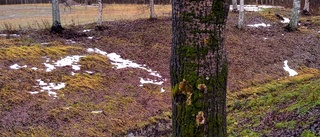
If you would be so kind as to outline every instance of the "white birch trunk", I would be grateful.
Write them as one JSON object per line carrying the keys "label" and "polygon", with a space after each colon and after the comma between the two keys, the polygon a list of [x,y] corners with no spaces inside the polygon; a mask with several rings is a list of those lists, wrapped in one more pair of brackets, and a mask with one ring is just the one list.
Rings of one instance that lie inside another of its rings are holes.
{"label": "white birch trunk", "polygon": [[60,17],[59,4],[59,0],[52,0],[52,26],[51,30],[57,32],[61,32],[63,29],[61,25]]}
{"label": "white birch trunk", "polygon": [[154,19],[157,18],[154,10],[154,0],[149,0],[150,6],[149,4],[150,8],[150,19]]}
{"label": "white birch trunk", "polygon": [[103,10],[102,4],[102,0],[98,0],[98,6],[99,4],[98,11],[98,22],[97,23],[98,27],[101,27],[102,25],[102,8]]}
{"label": "white birch trunk", "polygon": [[234,12],[238,11],[237,4],[237,0],[232,0],[232,4],[233,6],[232,5],[233,9],[232,11]]}
{"label": "white birch trunk", "polygon": [[300,12],[301,0],[294,0],[293,2],[293,6],[291,18],[287,28],[290,32],[291,31],[297,30],[298,26],[298,21]]}
{"label": "white birch trunk", "polygon": [[305,2],[303,10],[304,14],[310,14],[310,0],[305,0]]}
{"label": "white birch trunk", "polygon": [[239,29],[243,29],[244,25],[244,0],[240,0],[240,9],[239,14],[238,27]]}

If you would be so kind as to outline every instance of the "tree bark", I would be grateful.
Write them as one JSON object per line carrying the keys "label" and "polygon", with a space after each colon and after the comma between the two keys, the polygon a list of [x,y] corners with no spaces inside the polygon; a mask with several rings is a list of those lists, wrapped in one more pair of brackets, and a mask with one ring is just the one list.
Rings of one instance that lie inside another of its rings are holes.
{"label": "tree bark", "polygon": [[233,9],[232,7],[233,10],[231,11],[236,12],[238,11],[237,4],[237,0],[232,0],[232,3],[233,7],[232,5]]}
{"label": "tree bark", "polygon": [[102,12],[103,8],[102,4],[102,0],[98,0],[98,6],[99,4],[98,11],[98,20],[97,24],[98,28],[100,28],[101,30],[102,24]]}
{"label": "tree bark", "polygon": [[60,17],[59,4],[59,0],[52,0],[52,24],[51,31],[59,33],[63,31],[61,30],[64,30],[61,25]]}
{"label": "tree bark", "polygon": [[244,0],[240,0],[240,7],[239,16],[238,23],[237,27],[240,29],[243,29],[244,27]]}
{"label": "tree bark", "polygon": [[290,31],[296,31],[298,28],[298,21],[300,12],[301,0],[294,0],[293,3],[293,7],[290,21],[288,25],[286,27],[287,30]]}
{"label": "tree bark", "polygon": [[195,1],[183,0],[173,0],[172,13],[172,27],[173,35],[170,69],[172,93],[172,115],[173,137],[193,137],[197,136],[201,137],[205,136],[210,137],[226,137],[226,95],[228,68],[225,48],[224,43],[224,31],[229,9],[228,0],[199,0]]}
{"label": "tree bark", "polygon": [[310,10],[310,0],[305,0],[305,2],[303,10],[303,14],[307,15],[311,15]]}
{"label": "tree bark", "polygon": [[154,0],[149,0],[150,3],[149,7],[150,5],[150,19],[156,19],[157,18],[154,10]]}

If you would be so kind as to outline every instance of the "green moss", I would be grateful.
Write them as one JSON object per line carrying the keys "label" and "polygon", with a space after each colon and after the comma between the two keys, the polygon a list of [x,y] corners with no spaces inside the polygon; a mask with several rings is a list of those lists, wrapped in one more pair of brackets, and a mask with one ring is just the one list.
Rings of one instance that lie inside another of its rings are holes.
{"label": "green moss", "polygon": [[289,121],[287,122],[280,122],[275,124],[274,127],[278,129],[286,129],[293,130],[295,128],[296,124],[296,122],[294,121]]}
{"label": "green moss", "polygon": [[84,73],[85,74],[77,74],[73,76],[63,76],[63,81],[65,81],[67,85],[67,87],[62,90],[65,92],[79,92],[100,90],[103,89],[103,81],[102,77],[98,74],[93,75],[89,75]]}
{"label": "green moss", "polygon": [[304,130],[301,135],[301,137],[316,137],[316,135],[312,132],[309,130]]}

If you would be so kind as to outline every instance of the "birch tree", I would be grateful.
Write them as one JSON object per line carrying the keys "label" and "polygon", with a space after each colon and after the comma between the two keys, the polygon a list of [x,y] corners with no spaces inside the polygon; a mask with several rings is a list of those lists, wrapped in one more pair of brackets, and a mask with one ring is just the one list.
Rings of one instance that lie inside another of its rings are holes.
{"label": "birch tree", "polygon": [[232,0],[232,5],[233,9],[232,7],[233,10],[231,11],[236,12],[238,11],[237,4],[237,0]]}
{"label": "birch tree", "polygon": [[237,27],[240,29],[243,29],[244,27],[244,0],[240,0],[240,7],[239,16],[238,23]]}
{"label": "birch tree", "polygon": [[157,18],[154,10],[154,0],[149,0],[150,12],[150,19],[156,19]]}
{"label": "birch tree", "polygon": [[97,26],[100,31],[102,28],[102,11],[103,9],[102,0],[98,0],[98,6],[99,4],[98,9],[98,19]]}
{"label": "birch tree", "polygon": [[310,12],[310,0],[305,0],[305,2],[303,10],[303,14],[307,15],[311,15]]}
{"label": "birch tree", "polygon": [[51,31],[59,33],[63,31],[61,30],[64,30],[61,25],[60,17],[59,4],[59,0],[52,0],[52,24]]}
{"label": "birch tree", "polygon": [[228,0],[199,0],[195,1],[185,0],[173,0],[172,13],[172,30],[173,34],[170,70],[172,93],[172,115],[173,137],[195,137],[199,136],[216,137],[226,137],[226,95],[228,68],[225,48],[224,43],[224,34],[227,17],[229,9],[229,5]]}
{"label": "birch tree", "polygon": [[293,7],[290,21],[288,25],[286,27],[287,30],[290,31],[294,31],[298,29],[298,21],[300,12],[301,0],[294,0],[293,3]]}

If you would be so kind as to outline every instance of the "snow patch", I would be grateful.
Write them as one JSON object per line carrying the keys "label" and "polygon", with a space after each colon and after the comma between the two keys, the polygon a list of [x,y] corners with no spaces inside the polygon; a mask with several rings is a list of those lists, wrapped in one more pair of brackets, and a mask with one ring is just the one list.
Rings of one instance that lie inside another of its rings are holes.
{"label": "snow patch", "polygon": [[[20,37],[20,35],[16,34],[9,34],[10,37]],[[7,34],[0,34],[1,37],[7,37],[9,35]]]}
{"label": "snow patch", "polygon": [[249,24],[246,26],[253,27],[267,27],[272,26],[270,24],[260,23],[256,24]]}
{"label": "snow patch", "polygon": [[75,44],[76,42],[70,39],[65,41],[67,42],[65,43],[70,44]]}
{"label": "snow patch", "polygon": [[143,84],[152,84],[161,85],[165,82],[161,81],[157,82],[157,81],[149,79],[146,79],[146,80],[140,77],[140,81],[141,85],[138,86],[143,86]]}
{"label": "snow patch", "polygon": [[92,30],[90,29],[85,29],[87,30],[83,30],[83,32],[90,32]]}
{"label": "snow patch", "polygon": [[289,62],[286,60],[284,62],[284,67],[283,67],[285,71],[289,72],[289,76],[294,76],[299,74],[294,70],[290,68],[289,67],[287,63]]}
{"label": "snow patch", "polygon": [[166,91],[165,90],[163,87],[162,87],[160,91],[161,93]]}
{"label": "snow patch", "polygon": [[[46,68],[46,72],[49,72],[55,69],[57,68],[55,67],[58,67],[71,66],[73,70],[75,70],[76,71],[81,69],[80,67],[81,65],[76,64],[81,60],[79,59],[85,56],[75,55],[73,56],[66,56],[66,57],[59,60],[53,63],[54,65],[47,63],[43,63],[47,69]],[[46,62],[49,62],[50,58],[49,60],[48,58]]]}
{"label": "snow patch", "polygon": [[290,21],[290,19],[289,18],[285,18],[284,16],[284,20],[281,20],[281,23],[289,23]]}
{"label": "snow patch", "polygon": [[[37,85],[39,85],[41,89],[40,88],[40,92],[47,92],[49,96],[53,96],[55,98],[57,97],[57,93],[52,90],[58,90],[64,88],[66,86],[65,83],[61,82],[57,84],[55,83],[47,83],[41,80],[42,79],[38,79],[36,80],[39,84]],[[31,94],[37,94],[37,92],[39,93],[38,91],[34,91],[32,92],[28,92]]]}
{"label": "snow patch", "polygon": [[21,66],[17,64],[13,64],[15,65],[11,65],[10,68],[13,69],[18,70],[16,69],[26,68],[27,66],[28,65]]}
{"label": "snow patch", "polygon": [[104,112],[100,110],[98,111],[91,111],[91,113],[96,114]]}
{"label": "snow patch", "polygon": [[89,36],[91,37],[88,37],[88,39],[93,39],[93,36]]}
{"label": "snow patch", "polygon": [[[264,5],[257,5],[259,6],[255,5],[244,5],[244,11],[252,12],[256,12],[261,11],[265,9],[272,8],[283,8],[285,7],[279,6]],[[230,8],[228,9],[233,10],[233,5],[230,5]],[[237,5],[237,9],[240,9],[240,5]]]}

